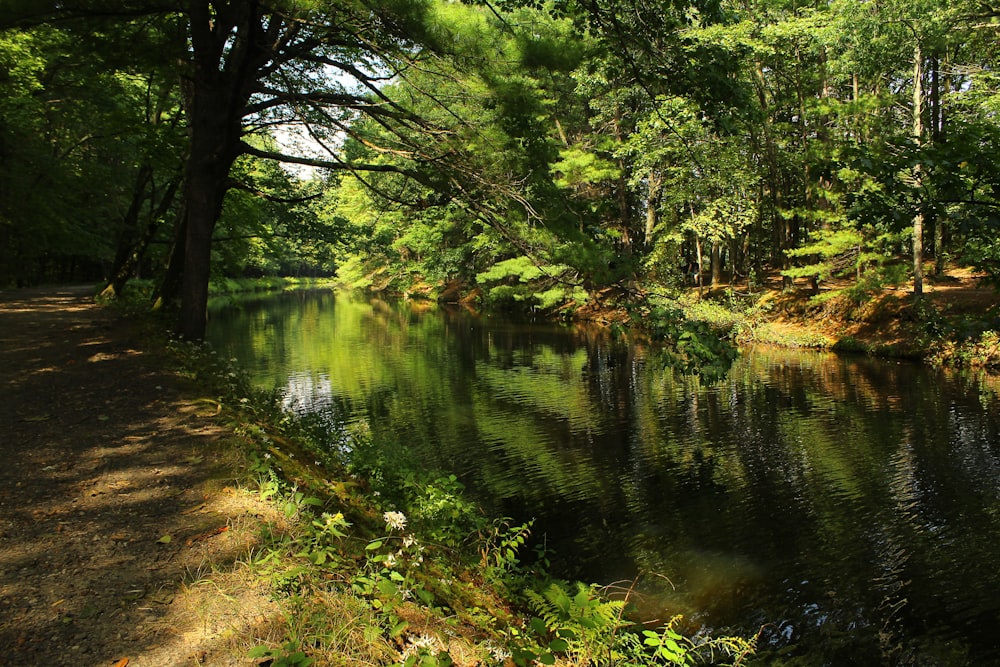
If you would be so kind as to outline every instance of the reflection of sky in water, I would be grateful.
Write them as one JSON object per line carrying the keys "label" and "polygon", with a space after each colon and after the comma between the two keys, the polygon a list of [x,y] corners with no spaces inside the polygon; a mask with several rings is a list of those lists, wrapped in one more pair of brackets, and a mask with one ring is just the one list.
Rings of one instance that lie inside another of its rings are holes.
{"label": "reflection of sky in water", "polygon": [[527,325],[432,312],[419,315],[381,303],[370,305],[327,296],[325,301],[300,300],[286,311],[247,309],[231,318],[220,347],[252,366],[266,384],[282,386],[287,410],[323,412],[334,422],[366,421],[375,433],[407,444],[429,467],[456,472],[471,491],[517,519],[537,518],[535,538],[555,548],[555,560],[570,574],[606,581],[644,574],[634,592],[637,605],[651,618],[683,613],[709,625],[768,626],[764,642],[799,642],[830,658],[827,664],[879,664],[881,635],[916,655],[938,653],[944,642],[985,662],[1000,662],[1000,646],[993,630],[1000,617],[1000,558],[994,545],[1000,536],[1000,442],[995,405],[942,374],[908,364],[816,353],[758,350],[742,356],[724,380],[714,384],[671,372],[650,349],[629,348],[570,328]]}
{"label": "reflection of sky in water", "polygon": [[331,380],[327,375],[304,372],[297,372],[289,375],[282,393],[282,405],[284,409],[300,414],[309,411],[321,411],[329,409],[332,405],[333,390]]}

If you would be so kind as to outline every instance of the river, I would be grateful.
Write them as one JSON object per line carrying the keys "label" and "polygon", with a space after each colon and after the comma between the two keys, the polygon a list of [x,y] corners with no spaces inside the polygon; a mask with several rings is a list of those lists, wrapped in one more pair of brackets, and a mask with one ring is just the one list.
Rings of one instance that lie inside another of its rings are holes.
{"label": "river", "polygon": [[670,370],[654,347],[623,344],[597,329],[515,321],[411,303],[358,298],[329,292],[292,292],[214,309],[208,339],[222,353],[237,359],[260,386],[281,388],[287,408],[350,424],[364,422],[375,438],[401,443],[430,469],[451,472],[485,505],[520,521],[535,518],[534,539],[552,550],[557,573],[603,584],[636,581],[634,598],[646,618],[667,618],[679,612],[697,626],[750,634],[763,627],[761,664],[830,665],[1000,665],[1000,403],[995,382],[908,363],[816,352],[758,349],[744,351],[723,379],[711,382]]}

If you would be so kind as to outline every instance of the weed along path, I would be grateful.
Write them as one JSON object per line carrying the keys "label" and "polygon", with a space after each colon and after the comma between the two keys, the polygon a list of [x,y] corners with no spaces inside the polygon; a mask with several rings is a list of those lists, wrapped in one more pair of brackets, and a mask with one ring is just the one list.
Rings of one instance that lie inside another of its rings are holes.
{"label": "weed along path", "polygon": [[0,291],[0,665],[145,666],[247,664],[240,636],[267,634],[272,603],[249,587],[219,584],[252,546],[258,518],[268,509],[234,486],[224,430],[216,424],[212,405],[182,399],[181,378],[170,375],[138,346],[128,324],[93,303],[89,288]]}

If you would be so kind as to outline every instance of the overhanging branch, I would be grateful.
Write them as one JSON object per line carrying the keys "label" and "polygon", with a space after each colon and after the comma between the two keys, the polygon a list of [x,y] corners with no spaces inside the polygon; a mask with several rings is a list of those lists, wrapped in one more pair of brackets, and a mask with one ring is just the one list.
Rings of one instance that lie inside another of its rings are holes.
{"label": "overhanging branch", "polygon": [[417,172],[393,165],[362,163],[350,163],[337,159],[328,159],[310,158],[303,156],[288,155],[283,153],[259,149],[242,142],[243,153],[263,159],[272,160],[280,162],[333,170],[345,170],[355,172],[372,172],[395,173],[409,177],[426,184],[426,179]]}

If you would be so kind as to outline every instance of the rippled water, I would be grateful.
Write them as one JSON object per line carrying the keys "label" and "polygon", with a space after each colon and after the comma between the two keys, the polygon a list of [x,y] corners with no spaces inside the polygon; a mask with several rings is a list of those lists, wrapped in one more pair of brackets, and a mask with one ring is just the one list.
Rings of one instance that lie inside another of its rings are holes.
{"label": "rippled water", "polygon": [[1000,421],[995,384],[907,364],[817,353],[759,350],[744,353],[723,381],[709,383],[665,369],[655,348],[622,345],[593,330],[506,322],[499,319],[323,293],[294,293],[216,311],[209,330],[213,343],[251,368],[259,384],[283,388],[288,408],[368,423],[374,436],[406,443],[430,468],[454,472],[481,500],[518,519],[537,518],[535,535],[558,553],[556,564],[565,575],[605,583],[638,579],[636,600],[647,619],[682,613],[695,623],[753,633],[763,625],[764,664],[841,665],[1000,665]]}

